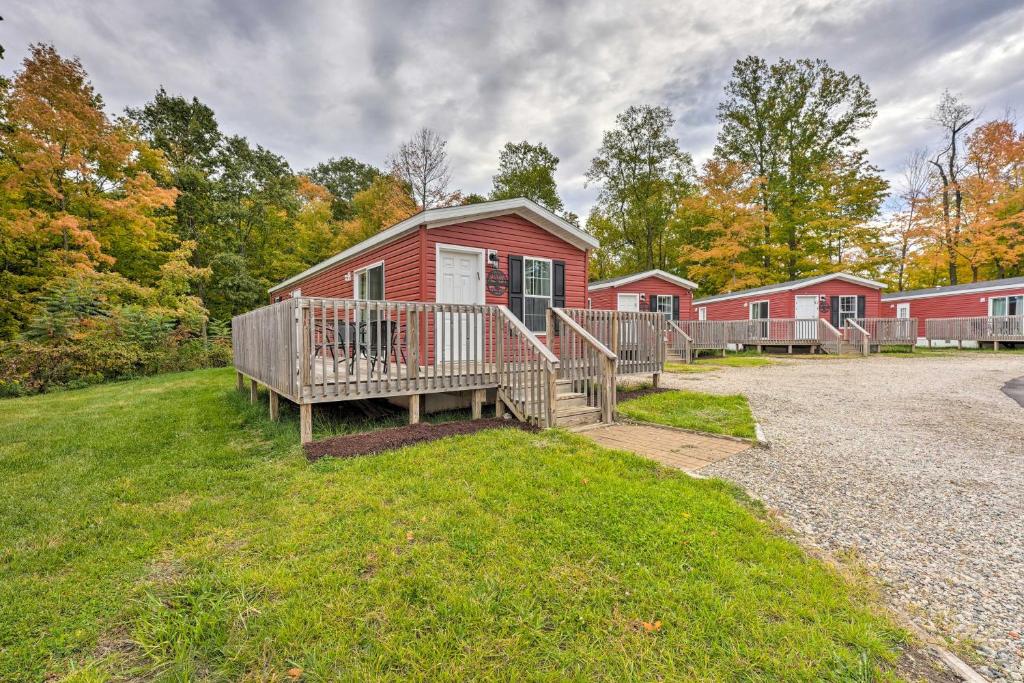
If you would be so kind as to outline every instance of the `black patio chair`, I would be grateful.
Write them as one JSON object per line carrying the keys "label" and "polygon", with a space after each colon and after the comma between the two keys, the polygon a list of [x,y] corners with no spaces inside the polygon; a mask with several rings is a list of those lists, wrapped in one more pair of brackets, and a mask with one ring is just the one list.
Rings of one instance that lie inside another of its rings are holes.
{"label": "black patio chair", "polygon": [[332,323],[316,323],[315,330],[316,334],[315,339],[314,356],[330,355],[335,370],[339,360],[343,360],[347,357],[351,359],[357,355],[356,349],[358,341],[357,326],[350,322],[339,321],[337,331]]}
{"label": "black patio chair", "polygon": [[396,321],[384,320],[382,321],[370,321],[364,324],[363,350],[370,362],[371,373],[375,370],[378,361],[383,362],[383,371],[385,375],[389,373],[390,360],[392,356],[397,364],[400,356],[403,363],[407,361],[405,349],[400,340],[401,325]]}

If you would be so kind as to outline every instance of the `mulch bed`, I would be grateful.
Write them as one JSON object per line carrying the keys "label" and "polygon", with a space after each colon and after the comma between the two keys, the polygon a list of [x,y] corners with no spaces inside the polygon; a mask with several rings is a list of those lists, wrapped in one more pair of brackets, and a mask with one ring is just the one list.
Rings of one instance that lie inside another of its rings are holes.
{"label": "mulch bed", "polygon": [[435,424],[424,423],[384,429],[370,432],[337,436],[306,444],[304,448],[309,461],[313,462],[324,457],[347,458],[372,454],[399,448],[409,445],[437,440],[449,436],[471,434],[487,429],[504,428],[513,428],[531,432],[538,432],[538,427],[517,421],[494,418],[476,420],[454,421]]}
{"label": "mulch bed", "polygon": [[620,401],[638,398],[651,394],[656,394],[673,391],[675,390],[661,387],[646,387],[642,388],[629,390],[619,390],[617,393],[617,400]]}

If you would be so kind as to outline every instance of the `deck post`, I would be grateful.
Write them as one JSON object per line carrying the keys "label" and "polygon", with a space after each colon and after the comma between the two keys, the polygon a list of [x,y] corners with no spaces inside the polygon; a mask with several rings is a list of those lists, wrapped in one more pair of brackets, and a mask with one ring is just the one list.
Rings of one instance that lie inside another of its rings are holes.
{"label": "deck post", "polygon": [[549,349],[553,349],[554,339],[554,314],[549,307],[546,311],[545,341],[546,345]]}
{"label": "deck post", "polygon": [[256,380],[252,379],[250,383],[250,402],[254,404],[258,402],[258,384]]}
{"label": "deck post", "polygon": [[610,337],[610,350],[618,359],[619,353],[619,319],[616,311],[611,312]]}
{"label": "deck post", "polygon": [[422,394],[411,394],[409,397],[409,424],[419,424],[421,417],[421,410]]}
{"label": "deck post", "polygon": [[244,391],[244,382],[245,376],[240,372],[236,370],[236,389],[240,392]]}
{"label": "deck post", "polygon": [[275,422],[279,420],[279,394],[272,389],[269,389],[269,414],[270,420]]}
{"label": "deck post", "polygon": [[793,347],[792,345],[788,345],[788,354],[791,355],[792,355],[793,351]]}
{"label": "deck post", "polygon": [[300,440],[301,444],[311,443],[312,439],[312,404],[308,403],[303,403],[299,405],[300,421]]}
{"label": "deck post", "polygon": [[407,320],[408,328],[406,345],[409,351],[409,375],[415,382],[415,386],[418,388],[420,349],[420,315],[418,311],[415,307],[407,314]]}
{"label": "deck post", "polygon": [[657,372],[652,374],[652,384],[653,388],[659,388],[660,384],[661,372]]}
{"label": "deck post", "polygon": [[1000,342],[998,340],[994,340],[993,343],[993,350],[995,351],[999,351],[1000,347],[999,346]]}
{"label": "deck post", "polygon": [[505,406],[503,401],[500,396],[497,396],[495,403],[495,418],[500,419],[504,418],[505,414]]}
{"label": "deck post", "polygon": [[486,389],[476,389],[472,391],[471,400],[471,416],[473,420],[481,419],[483,406],[486,396]]}

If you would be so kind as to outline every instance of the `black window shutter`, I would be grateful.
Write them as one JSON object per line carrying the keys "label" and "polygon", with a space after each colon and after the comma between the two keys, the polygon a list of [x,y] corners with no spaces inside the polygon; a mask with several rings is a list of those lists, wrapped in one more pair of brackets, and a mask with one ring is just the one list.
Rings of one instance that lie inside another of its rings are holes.
{"label": "black window shutter", "polygon": [[508,306],[512,314],[521,320],[524,320],[523,299],[523,257],[519,255],[508,255]]}
{"label": "black window shutter", "polygon": [[672,310],[672,319],[676,321],[680,320],[680,297],[677,295],[673,295]]}
{"label": "black window shutter", "polygon": [[839,327],[839,303],[840,299],[839,296],[830,296],[830,321],[833,326],[837,328]]}
{"label": "black window shutter", "polygon": [[553,261],[552,274],[552,307],[557,308],[565,308],[565,261]]}
{"label": "black window shutter", "polygon": [[657,312],[658,308],[657,304],[658,298],[657,300],[658,294],[648,294],[649,310],[653,312]]}
{"label": "black window shutter", "polygon": [[866,296],[862,295],[857,296],[857,317],[861,319],[866,318]]}

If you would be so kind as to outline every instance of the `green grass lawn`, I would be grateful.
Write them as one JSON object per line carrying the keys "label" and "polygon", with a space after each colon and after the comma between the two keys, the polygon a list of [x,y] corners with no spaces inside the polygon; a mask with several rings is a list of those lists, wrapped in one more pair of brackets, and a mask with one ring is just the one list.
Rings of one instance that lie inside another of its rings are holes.
{"label": "green grass lawn", "polygon": [[749,438],[755,438],[755,423],[746,398],[741,395],[716,395],[687,391],[668,391],[620,401],[617,406],[620,413],[632,419],[718,434]]}
{"label": "green grass lawn", "polygon": [[870,588],[844,580],[774,532],[755,506],[723,482],[692,479],[627,453],[607,451],[578,435],[494,430],[363,458],[307,463],[298,447],[295,411],[275,425],[234,390],[230,369],[170,375],[0,403],[0,680],[239,680],[287,680],[289,669],[308,680],[502,679],[557,680],[866,680],[888,676],[905,636],[877,611]]}
{"label": "green grass lawn", "polygon": [[724,367],[757,367],[775,364],[775,360],[769,357],[748,352],[728,354],[724,357],[720,356],[708,356],[700,357],[690,364],[668,362],[665,367],[666,372],[683,373],[694,373],[707,372]]}

